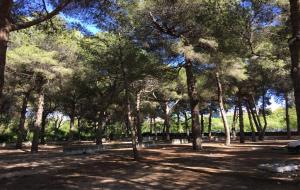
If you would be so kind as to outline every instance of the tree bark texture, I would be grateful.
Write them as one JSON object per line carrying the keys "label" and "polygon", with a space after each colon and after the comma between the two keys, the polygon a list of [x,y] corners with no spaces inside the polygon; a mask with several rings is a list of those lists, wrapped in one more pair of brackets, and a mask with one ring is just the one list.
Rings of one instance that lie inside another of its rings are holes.
{"label": "tree bark texture", "polygon": [[25,93],[23,98],[21,111],[20,116],[19,125],[17,133],[16,147],[17,149],[21,149],[25,134],[25,125],[27,109],[28,100],[30,95],[30,92],[26,92],[28,93]]}
{"label": "tree bark texture", "polygon": [[193,150],[195,150],[197,151],[202,149],[202,144],[201,131],[199,119],[199,108],[198,106],[199,102],[195,85],[196,85],[196,81],[193,72],[193,64],[191,60],[187,59],[186,60],[185,68],[186,70],[187,83],[188,89],[188,93],[190,104],[191,111],[192,127],[192,138],[193,138],[192,142],[193,146]]}
{"label": "tree bark texture", "polygon": [[295,100],[296,109],[297,117],[297,131],[300,136],[300,81],[300,30],[300,0],[290,0],[291,23],[292,25],[292,37],[289,42],[289,46],[291,55],[291,60],[292,64],[291,71],[291,75],[293,83]]}
{"label": "tree bark texture", "polygon": [[230,145],[230,131],[226,115],[226,112],[224,106],[223,95],[223,91],[221,82],[220,77],[218,72],[216,73],[216,77],[218,88],[218,98],[220,110],[221,115],[224,127],[225,135],[225,145],[228,146]]}
{"label": "tree bark texture", "polygon": [[32,153],[37,153],[38,151],[39,139],[39,135],[41,126],[42,118],[44,107],[44,94],[43,89],[40,89],[38,93],[38,105],[37,103],[38,108],[36,114],[36,119],[34,123],[33,130],[33,136],[31,150]]}

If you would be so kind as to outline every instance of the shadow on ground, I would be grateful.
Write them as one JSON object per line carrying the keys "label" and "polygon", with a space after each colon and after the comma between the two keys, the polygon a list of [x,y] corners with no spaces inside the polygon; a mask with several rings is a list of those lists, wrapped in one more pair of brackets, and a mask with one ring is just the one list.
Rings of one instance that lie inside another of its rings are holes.
{"label": "shadow on ground", "polygon": [[300,159],[299,155],[290,155],[283,151],[274,150],[273,148],[282,146],[286,143],[282,141],[267,141],[262,143],[248,143],[244,145],[234,144],[229,148],[224,147],[220,144],[212,143],[206,143],[202,152],[192,152],[190,145],[181,145],[175,146],[169,145],[159,146],[154,148],[141,150],[143,158],[140,162],[136,162],[131,159],[131,149],[124,149],[108,150],[98,154],[69,156],[64,155],[59,147],[44,147],[41,153],[33,155],[27,152],[18,152],[1,150],[0,154],[0,189],[28,189],[33,190],[50,189],[69,189],[80,190],[87,189],[96,190],[101,189],[106,190],[128,189],[132,190],[165,189],[201,189],[205,190],[230,189],[283,190],[300,190],[300,173],[298,172],[283,174],[270,173],[256,169],[259,164],[285,161],[292,160],[300,163]]}

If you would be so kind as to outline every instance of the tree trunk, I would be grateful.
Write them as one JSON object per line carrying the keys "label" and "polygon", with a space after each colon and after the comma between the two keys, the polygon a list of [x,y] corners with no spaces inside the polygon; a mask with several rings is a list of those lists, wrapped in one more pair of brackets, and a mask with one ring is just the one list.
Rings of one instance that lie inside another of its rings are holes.
{"label": "tree trunk", "polygon": [[187,136],[189,136],[189,129],[188,118],[186,112],[183,112],[185,119],[184,124],[185,122],[185,127]]}
{"label": "tree trunk", "polygon": [[74,129],[75,119],[75,115],[72,113],[70,116],[70,125],[68,139],[69,142],[73,141]]}
{"label": "tree trunk", "polygon": [[126,124],[128,129],[130,129],[131,133],[132,148],[133,152],[133,156],[135,160],[139,160],[140,158],[140,156],[137,148],[137,144],[136,131],[134,125],[132,124],[131,111],[130,96],[128,78],[127,74],[128,68],[127,69],[122,61],[123,59],[123,54],[120,46],[119,48],[119,58],[121,62],[121,67],[123,76],[124,84],[125,95],[126,113]]}
{"label": "tree trunk", "polygon": [[251,105],[250,100],[247,100],[247,103],[249,107],[252,117],[253,120],[256,127],[257,132],[258,130],[259,136],[259,140],[263,140],[263,135],[261,126],[257,117],[256,111],[254,111]]}
{"label": "tree trunk", "polygon": [[170,139],[170,109],[168,105],[168,101],[164,101],[164,112],[165,118],[164,122],[165,134],[165,140],[169,141]]}
{"label": "tree trunk", "polygon": [[239,110],[239,119],[240,135],[240,143],[245,143],[245,137],[244,130],[244,126],[243,113],[242,100],[239,100],[238,104]]}
{"label": "tree trunk", "polygon": [[252,134],[251,132],[252,136],[251,134],[252,139],[252,142],[256,142],[256,138],[255,129],[254,128],[252,119],[250,110],[248,106],[246,106],[248,116],[249,122],[251,129]]}
{"label": "tree trunk", "polygon": [[290,139],[291,139],[291,134],[290,123],[289,108],[289,102],[288,93],[285,93],[285,117],[287,132],[287,138]]}
{"label": "tree trunk", "polygon": [[195,150],[197,151],[202,149],[202,142],[200,125],[199,118],[199,109],[198,105],[199,101],[197,96],[197,92],[195,87],[196,83],[196,81],[193,72],[193,65],[191,60],[187,59],[186,58],[186,63],[185,65],[187,81],[188,92],[190,104],[191,111],[192,125],[192,134],[193,140],[192,142],[193,146],[193,150]]}
{"label": "tree trunk", "polygon": [[156,116],[154,116],[153,119],[153,126],[155,134],[155,139],[157,142],[158,138],[157,134],[156,121]]}
{"label": "tree trunk", "polygon": [[75,100],[72,104],[72,105],[69,117],[70,117],[70,124],[69,128],[68,141],[71,142],[75,139],[73,139],[74,137],[75,123],[75,119],[76,105]]}
{"label": "tree trunk", "polygon": [[80,142],[81,140],[81,117],[79,117],[77,118],[78,126],[78,136]]}
{"label": "tree trunk", "polygon": [[208,126],[208,139],[211,140],[212,134],[211,130],[212,128],[212,109],[209,109],[209,113]]}
{"label": "tree trunk", "polygon": [[289,44],[291,55],[291,60],[292,64],[291,71],[291,75],[293,83],[295,100],[296,109],[297,117],[297,132],[300,136],[300,82],[299,84],[300,78],[300,1],[298,0],[290,0],[290,6],[292,30],[292,38],[289,42]]}
{"label": "tree trunk", "polygon": [[178,112],[176,113],[177,119],[177,128],[179,131],[180,127],[180,113]]}
{"label": "tree trunk", "polygon": [[137,93],[136,100],[136,109],[137,113],[136,120],[137,133],[138,139],[138,143],[140,143],[140,145],[143,141],[142,133],[141,118],[140,106],[141,100],[141,93],[139,93],[141,92]]}
{"label": "tree trunk", "polygon": [[29,96],[30,96],[30,92],[28,92],[24,94],[22,105],[20,117],[18,130],[17,132],[17,136],[16,147],[17,149],[21,149],[25,134],[24,135],[25,131],[25,127],[26,115],[27,110],[26,112]]}
{"label": "tree trunk", "polygon": [[225,139],[225,145],[228,146],[230,145],[230,131],[227,119],[225,108],[224,109],[223,92],[222,85],[220,79],[219,73],[217,71],[216,76],[216,77],[218,88],[218,98],[220,110],[221,115],[224,127],[226,141]]}
{"label": "tree trunk", "polygon": [[33,136],[31,150],[32,153],[36,153],[38,152],[39,138],[39,134],[41,126],[43,112],[44,106],[44,94],[43,89],[40,89],[38,93],[38,105],[37,103],[38,108],[36,114],[36,119],[34,123],[33,130]]}
{"label": "tree trunk", "polygon": [[102,119],[97,123],[96,134],[96,145],[102,145],[103,130]]}
{"label": "tree trunk", "polygon": [[104,113],[101,113],[99,117],[99,119],[96,131],[96,145],[102,145],[102,141],[104,129],[108,119],[107,118]]}
{"label": "tree trunk", "polygon": [[201,127],[201,135],[203,138],[204,130],[205,130],[204,127],[205,127],[204,124],[204,115],[202,111],[200,115],[200,119],[201,123],[200,121]]}
{"label": "tree trunk", "polygon": [[237,115],[238,108],[239,107],[235,106],[233,118],[232,125],[232,136],[233,140],[236,140],[236,129]]}
{"label": "tree trunk", "polygon": [[262,98],[263,98],[262,102],[263,100],[262,105],[262,111],[264,122],[264,126],[262,131],[262,135],[264,139],[266,128],[267,130],[268,122],[267,124],[266,111],[266,94],[265,92]]}
{"label": "tree trunk", "polygon": [[151,115],[150,117],[150,130],[149,131],[151,135],[153,132],[153,119]]}
{"label": "tree trunk", "polygon": [[136,139],[137,141],[136,132],[136,131],[133,124],[132,125],[131,111],[131,107],[129,97],[128,91],[127,93],[126,97],[127,111],[127,123],[128,127],[131,131],[131,138],[132,142],[133,154],[135,160],[139,160],[139,153],[137,148],[137,144]]}
{"label": "tree trunk", "polygon": [[6,59],[7,47],[9,39],[9,34],[11,30],[11,20],[10,15],[13,2],[13,0],[2,0],[0,3],[0,104],[2,104],[2,96],[4,85],[4,77],[5,71]]}
{"label": "tree trunk", "polygon": [[47,118],[48,113],[47,115],[44,110],[42,117],[41,127],[40,136],[40,141],[43,146],[45,143],[45,130],[47,122],[46,120]]}

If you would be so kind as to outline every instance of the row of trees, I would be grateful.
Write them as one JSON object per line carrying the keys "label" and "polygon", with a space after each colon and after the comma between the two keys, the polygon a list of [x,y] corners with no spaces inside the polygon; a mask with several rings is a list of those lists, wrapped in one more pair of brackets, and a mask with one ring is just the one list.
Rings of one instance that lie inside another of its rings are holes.
{"label": "row of trees", "polygon": [[[126,134],[131,135],[134,157],[139,158],[137,144],[142,142],[141,124],[145,118],[164,117],[165,140],[170,140],[170,117],[175,110],[179,118],[190,117],[194,150],[200,150],[202,146],[203,120],[203,115],[219,111],[223,122],[226,140],[225,144],[230,145],[231,136],[236,137],[235,125],[239,122],[240,142],[245,142],[243,116],[245,111],[248,116],[253,134],[252,140],[256,140],[255,133],[262,141],[268,127],[267,116],[271,96],[276,95],[285,100],[288,137],[291,136],[288,111],[294,100],[291,95],[294,89],[297,115],[300,119],[298,78],[300,74],[298,70],[299,60],[299,0],[290,1],[292,17],[289,17],[289,3],[284,1],[250,0],[211,1],[201,0],[190,1],[158,0],[134,1],[88,1],[65,1],[33,3],[29,1],[1,1],[0,20],[0,45],[2,75],[0,91],[5,93],[1,97],[2,122],[10,122],[11,118],[19,117],[17,148],[21,148],[25,130],[26,114],[35,114],[34,119],[29,125],[33,131],[32,152],[37,152],[39,142],[45,142],[44,133],[48,116],[52,113],[62,113],[70,118],[70,141],[72,138],[75,119],[80,123],[87,122],[95,126],[96,143],[101,145],[102,135],[107,123],[124,122]],[[75,18],[79,9],[83,13],[77,18],[98,25],[103,31],[91,36],[82,29],[81,22],[69,23],[58,17],[52,18],[60,12]],[[228,124],[226,113],[229,109],[234,110],[234,121],[232,127]],[[18,32],[11,33],[9,47],[7,52],[8,36],[13,30]],[[6,68],[6,84],[3,88],[4,69]],[[48,6],[54,7],[52,13],[47,10]],[[22,5],[31,5],[25,10]],[[292,68],[292,81],[290,77],[290,68]],[[289,50],[293,53],[291,60]],[[300,124],[298,118],[298,133]]]}

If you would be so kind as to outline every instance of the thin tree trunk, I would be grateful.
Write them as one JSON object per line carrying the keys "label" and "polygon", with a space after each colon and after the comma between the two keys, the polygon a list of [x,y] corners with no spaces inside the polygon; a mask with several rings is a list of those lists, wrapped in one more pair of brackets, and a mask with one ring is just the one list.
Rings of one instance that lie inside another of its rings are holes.
{"label": "thin tree trunk", "polygon": [[251,114],[250,109],[248,106],[246,106],[248,117],[251,130],[252,134],[251,132],[252,136],[251,134],[252,140],[252,142],[256,142],[256,139],[255,128],[254,128]]}
{"label": "thin tree trunk", "polygon": [[208,126],[208,136],[209,142],[211,140],[212,134],[211,130],[212,128],[212,109],[209,109],[209,113]]}
{"label": "thin tree trunk", "polygon": [[81,123],[81,117],[79,117],[77,118],[78,126],[78,136],[80,142],[81,140],[81,126],[82,128]]}
{"label": "thin tree trunk", "polygon": [[150,117],[150,134],[154,133],[153,132],[153,119],[151,115]]}
{"label": "thin tree trunk", "polygon": [[44,110],[42,117],[41,127],[40,136],[40,141],[43,146],[45,143],[45,130],[47,122],[46,120],[47,118],[48,113],[47,115]]}
{"label": "thin tree trunk", "polygon": [[288,93],[285,93],[285,117],[287,132],[287,138],[290,139],[291,139],[291,134],[290,123],[289,108],[289,100]]}
{"label": "thin tree trunk", "polygon": [[22,105],[20,117],[18,130],[17,132],[17,136],[16,147],[17,149],[21,149],[22,148],[22,144],[24,139],[25,128],[26,114],[27,110],[26,112],[29,96],[30,96],[30,92],[28,92],[24,94]]}
{"label": "thin tree trunk", "polygon": [[201,135],[203,138],[204,130],[205,130],[204,127],[205,127],[204,124],[204,115],[202,111],[200,115],[200,119],[201,123],[200,121],[201,125]]}
{"label": "thin tree trunk", "polygon": [[158,138],[157,133],[156,120],[156,116],[154,116],[153,119],[153,126],[155,134],[155,139],[157,142]]}
{"label": "thin tree trunk", "polygon": [[168,101],[164,101],[164,107],[163,105],[164,109],[165,118],[164,122],[165,134],[165,140],[169,141],[170,139],[170,109],[168,105]]}
{"label": "thin tree trunk", "polygon": [[200,125],[199,118],[199,108],[198,106],[199,102],[197,93],[195,85],[196,85],[196,81],[193,72],[193,64],[191,60],[187,59],[186,58],[186,63],[185,65],[187,81],[188,91],[189,98],[191,111],[192,125],[192,132],[193,140],[192,142],[193,146],[193,150],[195,150],[197,151],[202,149],[202,142]]}
{"label": "thin tree trunk", "polygon": [[131,138],[132,142],[133,154],[135,160],[139,160],[139,153],[137,148],[137,144],[136,139],[137,141],[136,132],[136,131],[133,124],[132,125],[131,111],[131,107],[129,97],[128,91],[127,93],[126,97],[127,111],[127,123],[128,127],[131,131]]}
{"label": "thin tree trunk", "polygon": [[63,119],[63,117],[59,118],[57,120],[57,125],[55,125],[55,132],[54,130],[55,136],[55,140],[58,140],[58,133],[62,123]]}
{"label": "thin tree trunk", "polygon": [[135,160],[139,160],[140,158],[140,156],[137,148],[137,144],[136,131],[134,125],[132,124],[131,111],[130,96],[128,78],[128,72],[127,74],[128,68],[126,68],[122,60],[123,60],[123,53],[121,47],[119,47],[119,59],[121,63],[121,67],[123,76],[124,84],[125,95],[126,113],[126,117],[127,123],[126,121],[127,128],[131,130],[131,138],[132,144],[133,156]]}
{"label": "thin tree trunk", "polygon": [[102,121],[101,120],[97,123],[96,132],[96,145],[102,145],[103,130]]}
{"label": "thin tree trunk", "polygon": [[239,110],[239,120],[240,134],[239,132],[240,136],[240,143],[245,143],[245,137],[244,130],[244,126],[243,113],[242,100],[239,100],[238,104]]}
{"label": "thin tree trunk", "polygon": [[238,108],[239,107],[235,106],[233,118],[232,125],[232,136],[233,140],[236,140],[236,129],[237,115]]}
{"label": "thin tree trunk", "polygon": [[265,136],[265,132],[267,128],[268,125],[266,115],[266,93],[264,93],[263,98],[262,107],[262,111],[264,122],[264,126],[262,132],[263,138]]}
{"label": "thin tree trunk", "polygon": [[31,150],[32,153],[37,153],[38,151],[39,139],[39,135],[41,126],[42,118],[44,107],[44,94],[43,89],[40,89],[38,93],[38,105],[37,103],[38,108],[36,114],[36,119],[34,123],[33,130],[33,136]]}
{"label": "thin tree trunk", "polygon": [[69,142],[73,141],[74,130],[75,122],[75,115],[72,113],[70,116],[70,125],[68,139]]}
{"label": "thin tree trunk", "polygon": [[257,108],[253,94],[251,97],[252,99],[254,111],[253,119],[255,118],[257,119],[257,123],[258,123],[260,129],[259,140],[262,140],[263,142],[264,138],[264,134],[262,125],[261,120],[259,116],[259,110]]}
{"label": "thin tree trunk", "polygon": [[10,15],[13,2],[13,0],[2,0],[0,3],[0,104],[2,104],[2,96],[4,85],[4,75],[5,71],[6,59],[7,47],[9,39],[9,34],[11,30],[11,24],[10,19],[11,21]]}
{"label": "thin tree trunk", "polygon": [[225,145],[228,146],[230,145],[230,131],[227,119],[225,108],[224,109],[223,92],[222,85],[220,79],[219,73],[217,71],[216,76],[216,78],[218,86],[218,97],[220,109],[221,114],[224,127],[225,135],[226,138]]}
{"label": "thin tree trunk", "polygon": [[250,101],[251,100],[247,100],[247,103],[249,107],[252,117],[253,120],[256,127],[257,132],[258,130],[259,136],[259,140],[263,140],[263,135],[261,125],[260,125],[257,117],[256,116],[255,112],[252,107]]}
{"label": "thin tree trunk", "polygon": [[185,127],[187,136],[189,136],[189,131],[188,118],[186,112],[182,112],[184,113],[185,120],[184,124],[185,122]]}
{"label": "thin tree trunk", "polygon": [[290,41],[289,40],[289,44],[291,55],[291,60],[292,64],[291,71],[291,75],[293,83],[294,89],[295,103],[296,107],[297,119],[297,132],[299,136],[300,134],[300,82],[299,84],[300,78],[300,1],[298,0],[290,0],[291,23],[292,25],[292,37]]}
{"label": "thin tree trunk", "polygon": [[137,113],[136,120],[137,133],[138,139],[138,143],[142,144],[141,143],[143,142],[141,121],[140,102],[141,104],[141,93],[139,93],[141,92],[137,93],[136,100],[136,109]]}
{"label": "thin tree trunk", "polygon": [[104,113],[101,113],[99,117],[99,119],[96,131],[96,145],[102,145],[103,142],[102,141],[104,129],[108,119],[107,118]]}
{"label": "thin tree trunk", "polygon": [[180,125],[180,113],[178,112],[176,113],[177,117],[177,127],[179,131]]}

